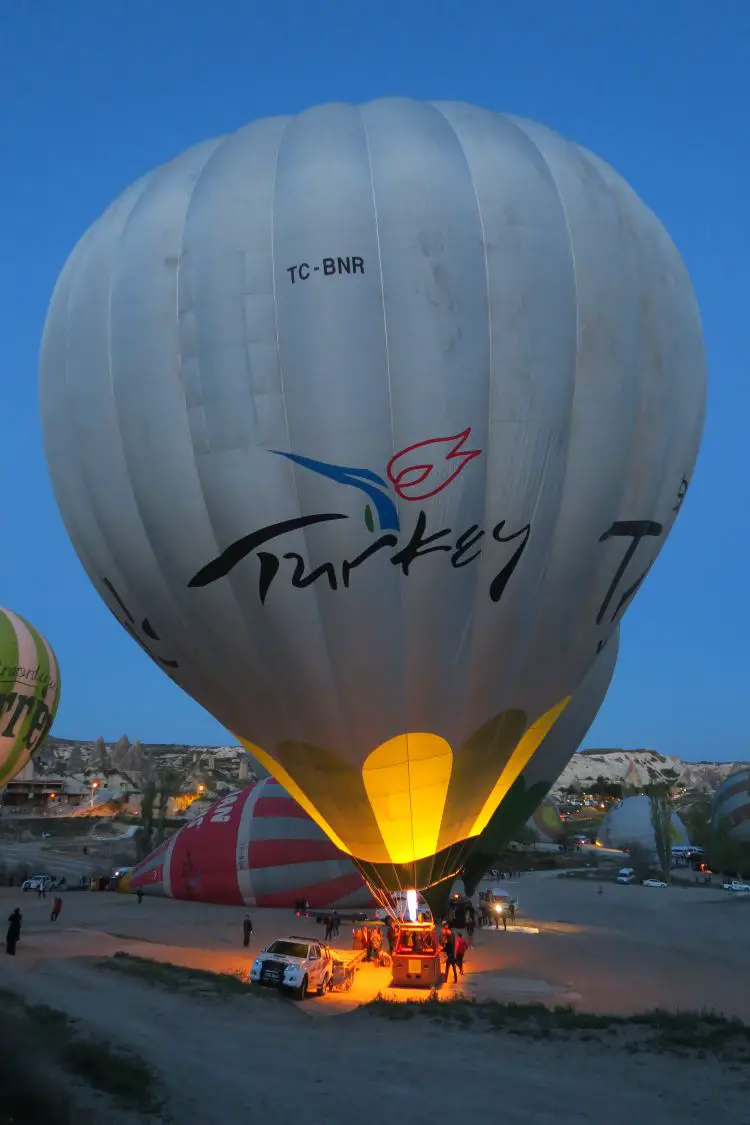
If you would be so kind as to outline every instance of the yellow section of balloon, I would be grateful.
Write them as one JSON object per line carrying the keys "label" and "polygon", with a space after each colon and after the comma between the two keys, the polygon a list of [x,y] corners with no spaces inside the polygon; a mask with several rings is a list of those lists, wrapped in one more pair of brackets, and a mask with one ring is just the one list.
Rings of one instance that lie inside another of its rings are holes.
{"label": "yellow section of balloon", "polygon": [[[418,732],[397,735],[378,746],[365,758],[359,779],[341,760],[338,770],[330,768],[334,754],[301,744],[282,744],[277,752],[287,758],[286,764],[254,743],[238,738],[242,745],[281,783],[329,837],[344,852],[369,863],[410,864],[431,856],[440,850],[479,835],[569,703],[568,696],[527,728],[511,749],[498,762],[501,773],[489,776],[485,768],[476,777],[480,798],[465,818],[453,816],[446,825],[445,814],[452,795],[452,785],[460,784],[459,759],[462,751],[455,753],[447,741],[436,733]],[[289,760],[314,765],[316,755],[323,755],[326,766],[325,808],[312,798],[306,783],[315,773],[289,770]],[[363,821],[372,820],[375,832],[363,828]],[[470,754],[472,739],[461,749]],[[300,750],[307,750],[309,758],[300,757]]]}

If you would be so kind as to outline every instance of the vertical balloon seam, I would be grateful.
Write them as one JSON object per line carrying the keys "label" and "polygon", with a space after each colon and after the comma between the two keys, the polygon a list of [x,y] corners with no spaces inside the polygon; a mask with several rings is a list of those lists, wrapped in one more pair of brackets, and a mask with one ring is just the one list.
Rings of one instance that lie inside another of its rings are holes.
{"label": "vertical balloon seam", "polygon": [[[276,250],[276,212],[278,169],[284,141],[287,136],[292,119],[288,117],[279,139],[272,181],[271,218],[271,246],[270,250],[272,273],[274,318],[276,338],[277,359],[286,434],[289,451],[293,453],[291,430],[284,388],[284,374],[280,343],[277,289]],[[351,719],[344,705],[343,695],[337,683],[334,671],[334,665],[320,601],[320,587],[312,582],[312,589],[316,610],[318,629],[325,651],[329,681],[332,694],[338,705],[338,711],[349,742],[353,741]],[[302,516],[302,506],[299,488],[296,464],[292,461],[288,464],[291,470],[298,515]],[[308,561],[310,557],[310,547],[307,527],[302,527],[301,533]]]}
{"label": "vertical balloon seam", "polygon": [[[123,463],[127,468],[127,463],[114,386],[112,362],[112,290],[115,262],[122,237],[134,212],[166,166],[162,166],[139,180],[140,190],[132,199],[117,234],[106,247],[107,257],[107,317],[106,330],[109,384],[109,392],[112,403],[112,418],[115,425],[120,454]],[[69,326],[75,293],[86,273],[86,266],[92,251],[90,246],[86,254],[76,262],[69,281],[65,321],[66,354],[64,359],[67,414],[69,424],[76,431],[76,411],[70,399],[69,358]],[[113,561],[117,558],[106,523],[99,518],[100,504],[95,500],[83,467],[79,459],[83,444],[80,438],[73,443],[72,457],[76,465],[78,479],[87,496],[98,534],[107,553]],[[150,553],[156,555],[146,535],[134,487],[125,476],[125,484],[133,500],[134,509],[138,515]],[[96,221],[100,229],[106,217],[111,224],[116,217],[111,208]],[[126,588],[130,589],[130,584],[117,564],[115,569]],[[98,586],[102,583],[101,568],[98,561],[96,567]],[[108,598],[100,595],[116,619],[117,615],[110,607]],[[153,662],[157,663],[156,659],[149,653]]]}
{"label": "vertical balloon seam", "polygon": [[[629,224],[623,221],[623,202],[614,185],[604,173],[600,161],[591,159],[591,155],[580,146],[575,145],[581,160],[607,194],[621,226],[625,228],[622,238],[628,253],[629,264],[634,281],[638,284],[642,275],[641,258],[639,248]],[[626,480],[632,479],[635,464],[642,460],[643,454],[638,447],[638,430],[635,423],[629,427],[625,458]],[[641,370],[635,383],[632,412],[635,419],[639,417],[646,393],[646,382]],[[592,579],[588,584],[590,601],[601,588],[600,575],[608,565],[605,556],[593,570]],[[607,624],[607,636],[611,636],[627,606],[625,602]],[[659,553],[666,537],[662,534],[659,538],[653,558],[643,572],[645,578]],[[642,337],[643,328],[642,311],[639,303],[636,329],[638,338]],[[659,503],[659,494],[652,496],[652,514]],[[629,512],[617,511],[617,518],[630,518]],[[668,459],[666,452],[662,455],[662,465],[666,466]],[[670,441],[676,440],[675,434],[670,434]],[[645,208],[643,201],[638,199],[639,206]],[[622,493],[619,500],[621,506],[623,498]],[[664,480],[662,489],[668,484]]]}
{"label": "vertical balloon seam", "polygon": [[[573,276],[578,295],[578,285],[575,252],[575,244],[563,194],[551,163],[547,158],[539,144],[525,127],[526,119],[513,116],[508,119],[529,142],[538,153],[546,168],[558,198],[565,222],[573,269]],[[567,478],[572,447],[572,425],[575,415],[575,405],[578,389],[578,362],[580,346],[580,304],[576,299],[576,355],[575,376],[570,415],[571,430],[566,451],[565,480]],[[562,513],[565,487],[564,482],[557,515],[556,528]],[[594,566],[596,573],[605,567],[606,563],[604,559],[598,564],[594,561]],[[586,584],[586,589],[593,590],[596,584],[592,581]],[[602,177],[597,174],[596,178],[603,184]],[[628,445],[633,446],[632,434]],[[619,210],[615,205],[615,211],[619,218]]]}
{"label": "vertical balloon seam", "polygon": [[[366,106],[358,105],[358,110],[364,137],[367,158],[376,242],[380,296],[383,322],[383,336],[387,381],[391,445],[392,454],[396,454],[395,426],[391,362],[390,358],[389,339],[385,293],[380,226],[371,147],[365,112]],[[396,586],[399,609],[398,624],[398,636],[395,650],[399,655],[402,677],[405,681],[404,654],[407,650],[404,642],[405,612],[402,584],[397,581]],[[405,716],[406,695],[403,683],[400,686],[400,715]],[[398,494],[394,499],[397,510],[402,506]]]}
{"label": "vertical balloon seam", "polygon": [[[203,178],[213,163],[236,137],[237,132],[216,138],[216,145],[207,155],[205,162],[197,171],[188,197],[177,243],[177,263],[175,275],[175,294],[178,307],[176,315],[179,322],[179,308],[181,273],[181,264],[183,259],[185,234],[194,200]],[[194,476],[201,499],[203,511],[218,555],[221,549],[216,530],[216,525],[206,495],[203,478],[197,457],[194,457]],[[235,585],[235,575],[227,574],[225,586],[237,609],[238,619],[243,622],[245,635],[244,640],[252,645],[253,630],[248,627],[249,623],[243,611],[242,599]],[[182,378],[182,342],[178,328],[175,344],[178,369]],[[253,660],[253,674],[265,675],[263,661],[259,659]],[[268,689],[279,696],[279,688],[268,676],[264,681]],[[292,711],[287,698],[281,693],[281,700],[285,708]],[[181,606],[177,605],[179,616],[183,617]],[[187,397],[185,395],[185,410],[188,415]],[[191,434],[191,449],[195,452]]]}
{"label": "vertical balloon seam", "polygon": [[[662,261],[666,258],[673,258],[672,264],[683,277],[688,294],[691,299],[699,335],[702,329],[700,312],[687,270],[677,247],[668,231],[648,205],[638,196],[627,182],[598,156],[580,145],[575,145],[589,165],[593,167],[607,187],[618,206],[644,209],[655,228],[655,235],[658,240],[659,256]],[[701,403],[690,429],[692,436],[690,447],[697,447],[692,459],[694,468],[705,420],[706,408],[706,382],[704,377],[699,396]],[[673,460],[683,478],[686,471],[684,462],[691,459],[683,456],[679,462],[673,456],[673,451],[677,446],[676,433],[672,433],[669,453],[664,455],[664,466]],[[679,400],[679,367],[671,364],[674,400]],[[670,523],[665,525],[661,541],[665,542],[680,511],[678,506]],[[634,248],[634,258],[638,263],[639,257],[634,237],[634,230],[629,227],[628,236]],[[663,491],[671,486],[664,475]],[[661,551],[660,546],[653,561]],[[705,374],[705,360],[702,366]]]}
{"label": "vertical balloon seam", "polygon": [[[123,432],[121,401],[116,391],[113,362],[112,335],[112,295],[117,263],[129,229],[149,200],[179,169],[181,163],[194,174],[193,185],[200,176],[206,164],[216,151],[224,137],[210,139],[192,147],[178,157],[157,169],[149,178],[144,190],[137,198],[125,219],[111,252],[109,275],[107,334],[109,363],[110,392],[112,399],[113,413],[120,453],[124,464],[128,470],[133,457],[128,451]],[[137,489],[126,475],[133,504],[138,518],[143,539],[163,593],[180,621],[183,616],[180,604],[171,592],[171,585],[147,528],[142,501]],[[186,184],[180,183],[182,190],[179,203],[185,208],[176,247],[179,254],[185,215],[189,206],[190,198]],[[175,318],[177,320],[177,308],[179,256],[174,278]],[[175,357],[179,364],[180,356],[179,331],[174,332]],[[172,678],[170,670],[162,665],[150,651],[146,650],[153,662]],[[132,582],[126,579],[125,586],[134,593]],[[191,680],[194,674],[183,666],[183,673],[188,670]],[[196,161],[199,154],[203,161],[197,166]],[[99,524],[103,538],[108,538]],[[136,600],[142,601],[139,594]]]}
{"label": "vertical balloon seam", "polygon": [[[87,243],[93,240],[93,233],[102,222],[100,217],[78,241],[70,255],[56,284],[51,304],[45,319],[44,339],[42,345],[42,370],[40,374],[40,400],[44,400],[44,348],[52,315],[59,323],[59,333],[65,342],[65,353],[62,365],[62,388],[61,399],[65,415],[69,419],[74,412],[69,409],[68,368],[69,315],[72,303],[73,286],[80,267],[81,256],[85,254]],[[69,508],[64,504],[61,491],[50,465],[50,475],[54,494],[65,527],[77,556],[107,608],[108,603],[99,590],[100,580],[91,578],[91,573],[98,573],[99,567],[94,564],[90,552],[83,547],[83,539]],[[68,463],[73,465],[78,486],[90,495],[76,455],[69,452],[67,456]],[[116,204],[120,205],[122,198],[139,186],[143,187],[153,173],[147,173],[117,197]],[[46,445],[46,434],[50,428],[43,414],[42,419],[43,436]],[[61,420],[56,416],[53,425],[59,426]],[[58,308],[52,307],[59,296]]]}
{"label": "vertical balloon seam", "polygon": [[[486,370],[487,426],[486,444],[488,450],[492,448],[492,421],[493,417],[492,404],[495,382],[492,377],[494,357],[493,340],[493,325],[491,297],[492,293],[487,246],[485,223],[473,168],[461,136],[454,123],[449,119],[440,103],[432,103],[454,134],[465,162],[474,195],[479,223],[482,234],[482,248],[484,265],[487,307],[488,359]],[[457,663],[467,633],[470,640],[473,639],[477,614],[477,605],[480,594],[479,584],[475,583],[471,601],[470,613],[461,642],[456,651],[455,659]],[[482,508],[484,515],[484,526],[491,524],[492,515],[489,511],[489,490],[488,485],[489,457],[484,457],[483,462],[483,471]]]}
{"label": "vertical balloon seam", "polygon": [[[545,170],[548,181],[554,190],[565,231],[570,262],[576,323],[572,385],[569,389],[564,462],[562,469],[562,480],[557,494],[556,509],[549,539],[552,551],[556,539],[563,512],[565,493],[565,483],[567,479],[573,440],[573,426],[578,388],[578,373],[580,353],[580,320],[578,272],[573,235],[569,217],[562,191],[550,161],[534,139],[523,126],[523,118],[509,117],[508,122],[532,149]],[[549,443],[544,453],[544,464],[539,480],[539,486],[528,522],[533,527],[538,507],[541,501],[550,453]],[[516,683],[522,678],[529,661],[529,649],[533,641],[535,629],[531,629],[528,635],[522,656],[517,663]],[[541,598],[543,585],[547,575],[549,560],[548,555],[536,576],[535,589],[537,602]]]}
{"label": "vertical balloon seam", "polygon": [[[652,558],[643,571],[641,581],[645,579],[661,551],[668,533],[666,522],[659,520],[663,498],[671,486],[666,472],[674,458],[677,441],[676,431],[668,430],[668,441],[658,443],[662,450],[659,471],[654,471],[654,479],[663,482],[653,494],[650,517],[655,521],[662,523],[663,530],[656,541]],[[604,173],[602,163],[581,147],[576,145],[584,161],[604,186],[619,216],[630,211],[630,198],[619,190],[617,183]],[[629,247],[634,267],[635,278],[639,281],[644,272],[642,243],[636,238],[631,224],[626,222],[624,226],[624,237]],[[647,334],[651,318],[641,303],[639,307],[639,333]],[[640,413],[646,393],[646,382],[642,375],[638,382],[639,391],[636,407],[636,414]],[[671,372],[673,386],[677,384],[679,376],[674,368]],[[637,204],[652,214],[643,201],[636,197]],[[661,244],[657,252],[661,263],[664,259]],[[634,442],[631,442],[631,471],[633,462]],[[614,624],[618,614],[617,610],[610,624]],[[623,613],[627,607],[627,603],[621,607]]]}
{"label": "vertical balloon seam", "polygon": [[[206,161],[218,145],[220,139],[212,139],[190,149],[175,161],[164,164],[147,178],[142,192],[136,197],[109,250],[107,343],[109,360],[109,386],[112,405],[112,418],[117,438],[118,456],[128,471],[132,460],[123,435],[121,400],[117,393],[114,374],[112,336],[112,297],[117,264],[131,224],[136,220],[141,209],[147,206],[154,194],[180,170],[179,164],[191,165],[181,158],[189,156],[194,163],[200,154]],[[163,597],[181,622],[183,618],[181,606],[172,593],[172,589],[147,529],[141,495],[126,472],[125,479],[138,525]],[[141,603],[142,595],[132,581],[132,574],[121,574],[125,588]],[[110,546],[110,537],[101,520],[97,519],[97,525],[108,552],[113,559],[117,556]],[[182,671],[195,683],[196,677],[194,668],[182,659]],[[147,656],[172,678],[172,674],[154,654],[146,647]],[[185,202],[184,184],[180,184],[183,189],[180,202]],[[98,512],[99,503],[91,506]],[[144,647],[136,635],[136,643]],[[205,677],[205,669],[200,671]]]}

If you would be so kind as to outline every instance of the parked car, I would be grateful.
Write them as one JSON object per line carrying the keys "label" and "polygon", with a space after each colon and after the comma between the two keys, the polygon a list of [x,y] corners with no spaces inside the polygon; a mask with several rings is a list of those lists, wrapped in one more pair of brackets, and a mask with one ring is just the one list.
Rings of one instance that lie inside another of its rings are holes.
{"label": "parked car", "polygon": [[642,885],[647,888],[667,888],[667,883],[663,881],[655,879],[647,879],[643,881]]}
{"label": "parked car", "polygon": [[729,882],[727,882],[722,885],[725,890],[736,893],[750,893],[750,884],[736,880]]}
{"label": "parked car", "polygon": [[40,875],[35,875],[29,878],[22,883],[22,889],[24,892],[32,890],[38,891],[42,888],[45,892],[52,889],[56,884],[52,876],[44,874]]}
{"label": "parked car", "polygon": [[250,982],[291,991],[297,1000],[304,1000],[310,990],[322,996],[330,985],[333,973],[333,963],[330,951],[323,943],[294,935],[274,941],[260,953],[253,963],[250,973]]}
{"label": "parked car", "polygon": [[617,877],[617,882],[621,884],[633,884],[635,881],[635,873],[633,868],[628,867],[619,870]]}

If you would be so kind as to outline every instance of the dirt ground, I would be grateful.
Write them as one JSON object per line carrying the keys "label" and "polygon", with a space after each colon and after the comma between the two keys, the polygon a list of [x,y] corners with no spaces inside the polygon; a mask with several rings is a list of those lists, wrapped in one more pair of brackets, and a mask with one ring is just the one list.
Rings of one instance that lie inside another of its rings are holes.
{"label": "dirt ground", "polygon": [[[356,1009],[359,1004],[389,990],[389,971],[370,967],[359,973],[354,991],[296,1004],[262,996],[218,997],[181,994],[99,969],[94,960],[120,952],[218,971],[246,969],[253,956],[276,935],[321,933],[315,924],[288,911],[254,910],[255,937],[247,952],[240,943],[243,910],[92,892],[68,892],[59,922],[49,922],[50,899],[3,889],[0,908],[22,907],[25,923],[17,957],[0,959],[0,986],[68,1013],[92,1031],[130,1047],[154,1065],[166,1085],[170,1118],[188,1124],[218,1119],[229,1124],[259,1119],[274,1124],[336,1125],[353,1114],[364,1125],[406,1113],[413,1125],[432,1124],[438,1115],[502,1103],[503,1116],[517,1124],[559,1121],[598,1122],[605,1111],[610,1125],[631,1125],[637,1118],[654,1125],[705,1123],[707,1112],[725,1125],[750,1125],[750,1068],[713,1061],[623,1054],[597,1041],[531,1042],[504,1033],[436,1026],[426,1021],[388,1021]],[[608,885],[600,896],[596,885],[536,874],[519,880],[520,920],[529,932],[479,931],[458,991],[474,998],[569,1003],[589,1011],[630,1013],[648,1008],[708,1008],[750,1021],[747,967],[750,950],[750,905],[717,891],[698,888],[656,890]],[[350,931],[342,929],[341,946],[349,945]]]}

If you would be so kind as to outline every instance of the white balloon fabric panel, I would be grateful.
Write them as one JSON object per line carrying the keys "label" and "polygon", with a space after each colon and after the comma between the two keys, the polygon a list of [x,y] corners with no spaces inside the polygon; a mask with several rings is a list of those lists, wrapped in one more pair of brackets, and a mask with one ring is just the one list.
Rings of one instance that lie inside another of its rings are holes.
{"label": "white balloon fabric panel", "polygon": [[75,249],[52,299],[42,352],[42,413],[48,460],[62,514],[81,560],[110,608],[171,676],[232,730],[269,751],[290,740],[328,749],[358,768],[372,750],[402,732],[433,732],[457,749],[485,723],[513,708],[530,723],[574,694],[666,539],[690,480],[704,419],[705,373],[698,312],[684,266],[660,224],[617,175],[593,156],[535,124],[463,105],[387,99],[360,106],[329,104],[288,119],[269,119],[196,147],[143,179],[115,202]]}

